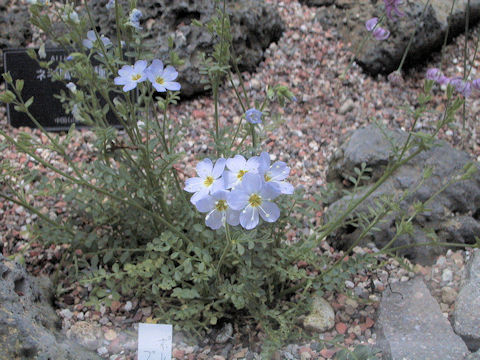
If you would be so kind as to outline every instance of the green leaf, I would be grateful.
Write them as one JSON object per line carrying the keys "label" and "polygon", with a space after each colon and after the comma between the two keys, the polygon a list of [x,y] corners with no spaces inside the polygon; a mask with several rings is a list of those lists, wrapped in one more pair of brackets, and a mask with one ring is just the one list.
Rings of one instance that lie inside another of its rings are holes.
{"label": "green leaf", "polygon": [[33,96],[31,97],[26,101],[25,106],[27,108],[31,106],[34,100],[34,97]]}
{"label": "green leaf", "polygon": [[6,104],[8,104],[14,101],[16,98],[15,94],[9,90],[5,90],[7,91],[1,93],[0,96],[0,102],[2,102]]}
{"label": "green leaf", "polygon": [[23,90],[24,84],[24,80],[20,79],[17,79],[15,83],[15,86],[19,93],[20,92]]}

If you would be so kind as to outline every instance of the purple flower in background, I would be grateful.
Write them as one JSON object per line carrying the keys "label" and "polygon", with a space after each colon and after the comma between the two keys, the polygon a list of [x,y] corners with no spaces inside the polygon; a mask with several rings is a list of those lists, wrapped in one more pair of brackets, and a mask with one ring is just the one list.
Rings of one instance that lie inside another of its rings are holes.
{"label": "purple flower in background", "polygon": [[390,32],[384,28],[378,27],[373,30],[373,35],[376,39],[377,40],[383,40],[387,39],[390,35]]}
{"label": "purple flower in background", "polygon": [[470,82],[464,80],[460,78],[457,78],[450,80],[449,84],[450,84],[455,87],[456,91],[466,98],[470,96],[472,91]]}
{"label": "purple flower in background", "polygon": [[373,36],[378,40],[384,40],[388,38],[390,34],[391,33],[387,30],[381,27],[377,26],[378,24],[378,19],[379,18],[375,17],[368,20],[367,20],[365,24],[367,31],[372,32]]}
{"label": "purple flower in background", "polygon": [[246,119],[249,123],[254,124],[258,124],[262,122],[262,112],[254,108],[249,108],[245,113]]}
{"label": "purple flower in background", "polygon": [[478,92],[480,89],[480,78],[478,79],[473,80],[471,85],[473,89],[477,90]]}
{"label": "purple flower in background", "polygon": [[402,11],[398,9],[398,6],[402,4],[404,0],[384,0],[386,16],[391,20],[394,21],[396,20],[394,16],[402,17],[405,15]]}
{"label": "purple flower in background", "polygon": [[365,25],[368,32],[372,31],[375,28],[378,22],[378,20],[377,16],[366,21]]}
{"label": "purple flower in background", "polygon": [[441,71],[437,68],[431,68],[427,70],[426,77],[428,80],[432,80],[436,82],[437,82],[441,75],[442,75]]}
{"label": "purple flower in background", "polygon": [[115,7],[115,0],[109,0],[107,4],[106,3],[106,8],[109,10]]}
{"label": "purple flower in background", "polygon": [[178,77],[178,73],[173,66],[169,65],[164,69],[163,62],[157,59],[154,59],[151,65],[147,68],[145,72],[149,80],[152,84],[155,89],[159,92],[165,92],[168,90],[173,91],[177,91],[181,89],[181,85],[177,82],[172,81]]}
{"label": "purple flower in background", "polygon": [[125,92],[129,91],[136,88],[137,84],[146,80],[147,78],[145,71],[147,64],[146,60],[137,60],[133,66],[129,65],[124,65],[118,72],[120,76],[119,76],[114,79],[114,83],[117,85],[124,85],[123,90]]}

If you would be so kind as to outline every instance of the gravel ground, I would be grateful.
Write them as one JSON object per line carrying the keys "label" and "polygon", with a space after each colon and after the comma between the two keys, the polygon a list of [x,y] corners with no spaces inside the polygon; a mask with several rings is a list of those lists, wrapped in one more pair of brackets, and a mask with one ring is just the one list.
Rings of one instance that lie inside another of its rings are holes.
{"label": "gravel ground", "polygon": [[[412,120],[399,106],[415,106],[417,97],[422,88],[426,67],[439,67],[440,56],[436,53],[427,63],[405,73],[401,84],[391,84],[383,75],[373,78],[366,75],[354,64],[343,82],[339,77],[351,60],[350,44],[343,42],[334,28],[323,28],[319,20],[318,9],[300,5],[297,1],[267,0],[277,6],[286,24],[287,28],[282,38],[267,49],[264,60],[254,74],[244,74],[250,99],[262,99],[264,87],[268,84],[284,84],[290,86],[299,101],[284,108],[273,108],[281,115],[283,123],[267,137],[266,150],[279,160],[286,161],[292,169],[290,181],[297,186],[303,186],[309,195],[316,194],[324,186],[327,159],[337,147],[343,134],[376,120],[394,128],[410,129]],[[379,294],[393,281],[406,281],[416,273],[423,275],[446,316],[450,317],[453,309],[452,299],[457,291],[463,269],[465,252],[450,252],[439,258],[433,267],[424,267],[412,264],[414,271],[405,270],[395,259],[387,259],[384,267],[375,271],[356,275],[346,286],[355,289],[355,299],[339,294],[328,294],[326,298],[336,310],[336,325],[332,331],[321,334],[318,342],[290,345],[278,353],[278,358],[331,359],[338,347],[323,347],[320,340],[330,340],[339,334],[345,335],[343,345],[350,346],[360,343],[375,344],[375,336],[372,331]],[[89,321],[102,327],[104,338],[98,345],[98,351],[105,359],[133,359],[136,347],[134,322],[145,321],[152,311],[151,306],[138,299],[125,299],[99,311],[83,306],[89,291],[73,283],[70,290],[60,301],[59,313],[62,317],[65,332],[81,321]],[[25,251],[28,269],[34,273],[52,273],[63,250],[60,245],[46,249],[29,237],[27,225],[36,220],[26,210],[7,201],[0,200],[0,231],[2,238],[0,245],[4,255]],[[213,103],[210,97],[202,97],[185,102],[172,109],[172,116],[179,118],[190,118],[192,126],[179,150],[187,153],[183,170],[188,177],[192,175],[197,156],[208,151],[209,131],[213,126]],[[254,358],[259,350],[261,334],[255,331],[250,344],[242,343],[234,330],[232,339],[226,344],[207,343],[190,346],[183,343],[182,338],[177,338],[174,354],[176,359],[227,359]],[[479,159],[480,149],[477,133],[478,125],[474,121],[480,110],[480,99],[475,95],[468,99],[465,129],[462,128],[462,117],[458,116],[457,127],[441,133],[441,137]],[[443,71],[448,76],[462,75],[464,36],[459,36],[445,50]],[[84,161],[94,156],[89,141],[93,134],[87,130],[77,131],[68,151],[76,161]],[[221,91],[221,123],[240,121],[241,109],[236,104],[233,90],[227,86]],[[429,131],[443,108],[445,97],[442,89],[435,89],[432,108],[436,111],[423,118],[417,127]],[[60,215],[68,210],[66,202],[38,198],[34,203],[52,216]],[[10,149],[3,152],[1,157],[11,160],[20,167],[39,168],[38,164]],[[15,137],[20,131],[7,126],[5,109],[0,107],[0,126]],[[41,154],[68,171],[67,167],[58,156],[44,149]],[[336,257],[341,255],[326,243],[322,243],[320,248]],[[47,139],[36,130],[20,129],[40,138],[45,144]],[[470,53],[474,51],[476,28],[468,42]],[[376,251],[371,247],[355,249],[357,253]]]}

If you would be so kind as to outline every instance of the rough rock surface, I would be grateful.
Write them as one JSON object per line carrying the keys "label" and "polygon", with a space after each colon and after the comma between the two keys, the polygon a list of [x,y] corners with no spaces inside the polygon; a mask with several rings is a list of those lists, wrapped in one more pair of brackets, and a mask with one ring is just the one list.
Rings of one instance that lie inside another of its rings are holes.
{"label": "rough rock surface", "polygon": [[[217,40],[210,35],[207,31],[192,24],[192,20],[198,20],[205,24],[215,12],[215,1],[207,0],[185,0],[177,1],[155,0],[146,2],[138,2],[138,9],[144,14],[140,24],[151,34],[145,39],[152,47],[152,51],[161,59],[169,59],[168,37],[172,37],[174,41],[174,49],[186,63],[179,69],[179,80],[182,85],[182,95],[189,96],[199,93],[204,92],[204,86],[201,82],[202,77],[199,73],[200,61],[200,52],[211,53]],[[265,49],[272,43],[279,39],[284,29],[284,25],[276,9],[271,5],[259,0],[229,0],[227,7],[229,13],[235,54],[242,57],[239,63],[240,70],[253,71],[263,58]],[[105,8],[106,0],[93,0],[88,3],[92,9],[95,20],[108,37],[115,38],[115,20],[113,14]]]}
{"label": "rough rock surface", "polygon": [[334,327],[335,323],[335,314],[333,309],[329,303],[324,299],[315,295],[312,302],[312,309],[310,314],[303,320],[304,327],[310,330],[322,333]]}
{"label": "rough rock surface", "polygon": [[59,332],[61,325],[60,321],[51,305],[52,295],[48,278],[37,279],[30,276],[19,264],[9,261],[0,254],[0,359],[54,359],[77,360],[91,360],[99,358],[94,354],[87,351],[76,344],[64,339]]}
{"label": "rough rock surface", "polygon": [[[404,1],[399,7],[406,15],[394,21],[389,20],[381,26],[391,31],[390,37],[384,41],[377,41],[373,39],[367,41],[362,51],[356,58],[357,62],[364,70],[373,75],[381,73],[387,74],[397,69],[410,38],[418,23],[419,26],[406,60],[405,66],[410,66],[426,59],[432,53],[439,50],[443,43],[448,24],[447,19],[451,6],[452,0],[432,0],[424,15],[424,20],[419,23],[426,1],[415,0],[417,1]],[[346,40],[355,48],[366,37],[365,21],[373,17],[382,17],[385,8],[383,1],[372,0],[359,2],[354,0],[337,0],[336,6],[322,7],[318,10],[318,18],[323,22],[338,26],[340,32]],[[451,38],[463,32],[465,28],[465,12],[467,0],[457,0],[455,5],[450,24],[449,37]],[[480,19],[480,0],[470,0],[470,27]],[[308,1],[311,5],[317,5]]]}
{"label": "rough rock surface", "polygon": [[455,309],[453,318],[454,322],[454,328],[456,333],[461,336],[471,351],[476,351],[480,349],[480,252],[477,248],[473,253],[469,261],[466,266],[465,278],[460,290],[458,297],[455,304]]}
{"label": "rough rock surface", "polygon": [[384,359],[400,360],[407,359],[438,359],[441,353],[441,360],[456,360],[463,359],[469,352],[461,338],[454,333],[448,321],[443,315],[438,304],[432,296],[421,278],[416,278],[407,282],[392,284],[392,293],[388,288],[383,294],[379,309],[377,322],[375,327],[377,335],[377,345],[382,349]]}
{"label": "rough rock surface", "polygon": [[[480,213],[480,171],[477,171],[470,180],[463,180],[452,185],[428,202],[427,211],[420,213],[413,221],[413,235],[401,235],[392,246],[430,242],[435,235],[440,242],[473,243],[480,232],[480,224],[478,220]],[[425,202],[448,181],[459,173],[466,164],[472,161],[468,154],[455,149],[447,143],[438,141],[434,147],[421,153],[399,169],[372,194],[369,199],[357,208],[355,217],[367,214],[369,205],[375,207],[374,201],[388,196],[399,205],[402,211],[411,212],[414,203],[420,201]],[[408,135],[400,130],[385,130],[386,137],[379,127],[371,125],[355,131],[348,136],[330,161],[327,176],[327,181],[335,184],[340,193],[344,190],[352,189],[352,185],[348,180],[350,176],[356,176],[353,168],[360,168],[363,162],[372,169],[371,179],[365,183],[366,187],[358,191],[357,198],[363,195],[382,174],[392,155],[392,142],[400,145],[404,143]],[[401,216],[399,212],[394,212],[384,217],[385,221],[376,226],[380,229],[366,237],[365,241],[372,241],[380,248],[387,244],[394,236]],[[428,264],[434,260],[435,256],[444,252],[445,248],[437,247],[418,246],[404,249],[402,253],[418,262]],[[345,226],[332,236],[332,244],[347,249],[363,230],[350,226]],[[326,215],[327,220],[346,207],[350,199],[348,195],[330,205]],[[423,185],[418,186],[422,180],[424,170],[428,167],[433,168],[432,176],[424,181]],[[405,190],[409,190],[411,194],[399,202]]]}
{"label": "rough rock surface", "polygon": [[3,58],[2,49],[9,48],[24,47],[31,38],[32,34],[29,22],[29,16],[28,7],[21,3],[11,6],[8,0],[0,0],[0,73],[3,73]]}

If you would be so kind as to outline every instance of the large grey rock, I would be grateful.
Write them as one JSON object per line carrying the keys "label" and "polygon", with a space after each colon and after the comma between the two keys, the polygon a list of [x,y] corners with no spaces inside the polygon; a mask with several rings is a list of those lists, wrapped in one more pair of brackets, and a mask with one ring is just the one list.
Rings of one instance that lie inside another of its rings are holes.
{"label": "large grey rock", "polygon": [[465,277],[455,304],[454,318],[454,328],[456,333],[461,336],[471,351],[476,351],[480,349],[480,252],[477,248],[473,253],[466,266],[466,272]]}
{"label": "large grey rock", "polygon": [[[352,217],[367,216],[370,207],[376,207],[375,201],[388,197],[400,207],[400,212],[393,212],[384,218],[384,222],[377,225],[378,230],[365,237],[366,242],[373,242],[380,248],[387,244],[396,233],[396,228],[401,218],[401,212],[408,213],[416,202],[427,200],[443,186],[445,182],[458,175],[466,164],[473,161],[467,153],[456,150],[446,143],[439,140],[434,147],[422,153],[400,168],[386,181],[361,205],[357,209]],[[428,203],[427,211],[421,213],[414,219],[412,235],[405,234],[397,238],[393,246],[399,246],[431,242],[434,235],[440,242],[473,243],[480,232],[480,224],[478,220],[480,213],[480,172],[476,171],[471,180],[465,180],[455,183],[439,194]],[[408,134],[400,130],[384,130],[385,134],[373,124],[355,131],[348,136],[330,161],[327,173],[327,181],[335,184],[340,192],[332,200],[338,199],[344,190],[352,189],[352,184],[348,182],[350,176],[356,176],[353,168],[360,168],[363,162],[372,169],[371,179],[363,184],[365,188],[359,191],[355,198],[361,197],[383,173],[393,154],[392,143],[400,146],[406,141]],[[405,249],[401,253],[421,263],[427,264],[432,262],[437,255],[446,251],[441,247],[416,246]],[[362,229],[345,225],[332,235],[332,244],[341,248],[348,248],[358,237]],[[326,214],[327,221],[343,211],[350,201],[350,196],[344,196],[331,204]],[[433,168],[432,176],[415,190],[422,180],[424,171],[428,166]],[[412,193],[400,202],[405,190]]]}
{"label": "large grey rock", "polygon": [[[205,23],[215,14],[215,1],[207,0],[182,0],[178,1],[164,0],[155,0],[151,1],[138,2],[137,8],[143,12],[141,23],[150,34],[145,40],[151,46],[153,52],[161,59],[169,59],[168,37],[172,37],[174,41],[174,49],[186,63],[179,69],[179,79],[182,85],[182,94],[187,97],[204,91],[204,85],[201,81],[202,77],[199,71],[201,64],[200,52],[209,54],[213,52],[213,46],[218,40],[212,37],[207,31],[192,24],[192,20],[198,20]],[[254,71],[264,56],[264,50],[273,42],[277,42],[284,30],[283,22],[274,6],[266,3],[262,0],[229,0],[227,7],[230,18],[233,42],[233,47],[237,56],[241,56],[239,66],[242,71]],[[106,0],[91,0],[88,5],[93,9],[94,19],[101,29],[103,33],[112,38],[116,36],[114,14],[105,8]]]}
{"label": "large grey rock", "polygon": [[321,333],[329,330],[333,328],[335,324],[335,314],[333,309],[329,303],[324,299],[320,297],[315,295],[312,301],[312,309],[310,313],[303,321],[304,327],[307,329]]}
{"label": "large grey rock", "polygon": [[392,292],[385,289],[379,308],[378,317],[375,327],[377,335],[377,344],[383,351],[383,358],[387,360],[435,360],[439,359],[446,360],[461,360],[470,352],[459,336],[455,335],[448,321],[443,315],[438,304],[432,296],[421,278],[416,278],[407,282],[392,284]]}
{"label": "large grey rock", "polygon": [[[379,41],[372,39],[366,42],[362,50],[356,58],[357,63],[367,72],[374,75],[381,73],[387,74],[397,69],[399,65],[410,38],[418,23],[418,28],[404,66],[408,67],[426,59],[432,53],[439,50],[443,44],[446,31],[448,25],[447,18],[450,12],[452,0],[431,0],[430,5],[426,10],[423,19],[419,24],[427,0],[416,0],[412,1],[404,1],[399,7],[406,15],[394,21],[389,20],[381,26],[391,31],[391,35],[387,40]],[[362,1],[350,0],[337,0],[337,7],[320,8],[317,13],[320,20],[326,17],[325,22],[331,22],[331,11],[335,10],[337,14],[336,19],[336,24],[345,41],[350,42],[354,48],[361,43],[367,34],[365,27],[365,22],[372,17],[382,17],[385,13],[384,2],[375,0]],[[449,34],[450,39],[465,31],[465,11],[468,0],[456,0],[451,20]],[[480,18],[480,0],[470,0],[470,26],[474,25]]]}
{"label": "large grey rock", "polygon": [[90,360],[99,359],[97,355],[86,350],[76,344],[64,338],[60,333],[61,323],[52,306],[52,298],[51,285],[47,278],[37,279],[30,276],[19,264],[9,261],[0,254],[0,359],[41,359]]}

